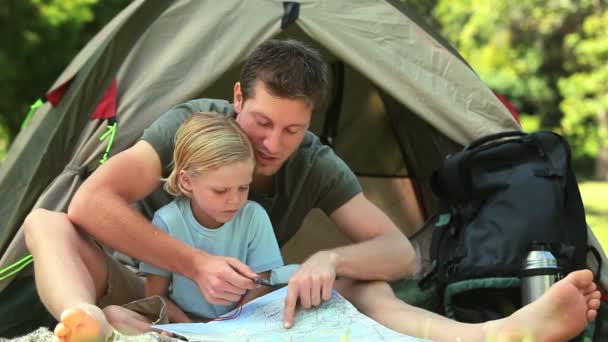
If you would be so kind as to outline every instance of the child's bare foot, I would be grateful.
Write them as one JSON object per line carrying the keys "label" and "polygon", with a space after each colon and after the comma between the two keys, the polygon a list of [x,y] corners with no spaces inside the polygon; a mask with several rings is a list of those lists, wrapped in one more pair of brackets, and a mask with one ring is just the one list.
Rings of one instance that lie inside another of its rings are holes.
{"label": "child's bare foot", "polygon": [[65,310],[60,317],[61,321],[56,327],[54,331],[55,335],[55,341],[62,342],[91,342],[104,341],[112,332],[112,328],[108,323],[102,310],[96,306],[90,305],[85,305],[78,308]]}
{"label": "child's bare foot", "polygon": [[519,341],[529,335],[534,341],[566,341],[578,335],[584,330],[588,323],[595,319],[600,303],[599,299],[601,295],[593,281],[593,275],[589,270],[575,271],[556,283],[538,300],[522,308],[509,317],[504,319],[488,323],[486,327],[492,332],[488,334],[500,338],[507,335]]}

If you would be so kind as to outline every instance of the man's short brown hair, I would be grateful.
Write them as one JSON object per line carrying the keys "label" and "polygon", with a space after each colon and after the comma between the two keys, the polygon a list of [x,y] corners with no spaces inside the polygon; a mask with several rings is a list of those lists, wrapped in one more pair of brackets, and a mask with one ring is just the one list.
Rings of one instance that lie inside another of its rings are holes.
{"label": "man's short brown hair", "polygon": [[241,72],[240,81],[244,101],[254,96],[254,88],[257,80],[261,80],[272,95],[283,98],[294,99],[302,99],[313,109],[320,104],[324,98],[328,82],[327,67],[319,52],[301,42],[291,39],[284,40],[270,39],[259,45],[248,58]]}

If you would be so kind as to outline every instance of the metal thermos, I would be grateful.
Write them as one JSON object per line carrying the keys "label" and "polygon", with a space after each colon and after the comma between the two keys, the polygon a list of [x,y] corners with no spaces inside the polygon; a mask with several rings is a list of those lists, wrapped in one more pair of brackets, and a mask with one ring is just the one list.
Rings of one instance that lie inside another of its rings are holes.
{"label": "metal thermos", "polygon": [[533,243],[525,260],[522,269],[521,281],[522,301],[522,305],[529,304],[543,295],[556,281],[559,275],[559,270],[556,259],[550,250],[550,245],[541,243]]}

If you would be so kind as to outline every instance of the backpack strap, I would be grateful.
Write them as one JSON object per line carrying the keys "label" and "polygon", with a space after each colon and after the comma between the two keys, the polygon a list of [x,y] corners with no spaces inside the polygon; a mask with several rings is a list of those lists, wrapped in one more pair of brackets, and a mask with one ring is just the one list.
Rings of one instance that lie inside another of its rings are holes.
{"label": "backpack strap", "polygon": [[464,150],[468,150],[484,144],[491,141],[503,138],[525,136],[529,134],[521,131],[505,131],[507,132],[502,132],[485,136],[474,141],[469,144],[470,145],[465,146]]}
{"label": "backpack strap", "polygon": [[470,153],[460,153],[448,157],[443,163],[441,167],[432,173],[430,182],[433,192],[440,198],[442,198],[450,204],[467,201],[471,196],[471,184],[466,165]]}
{"label": "backpack strap", "polygon": [[449,204],[465,202],[471,199],[473,190],[469,173],[469,160],[475,153],[473,149],[489,142],[505,138],[526,136],[529,134],[519,131],[507,131],[485,136],[472,142],[464,148],[461,152],[447,157],[444,161],[439,169],[434,172],[431,177],[431,185],[432,189],[440,198],[444,198]]}
{"label": "backpack strap", "polygon": [[588,246],[588,248],[587,253],[591,253],[595,258],[597,262],[597,270],[594,274],[594,281],[597,281],[600,276],[601,278],[602,263],[602,259],[600,254],[598,250],[593,246]]}

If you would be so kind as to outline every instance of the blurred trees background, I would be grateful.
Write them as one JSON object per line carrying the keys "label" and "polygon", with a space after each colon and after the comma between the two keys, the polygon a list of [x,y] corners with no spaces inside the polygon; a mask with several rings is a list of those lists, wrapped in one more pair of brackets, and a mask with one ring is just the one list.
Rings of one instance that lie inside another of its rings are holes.
{"label": "blurred trees background", "polygon": [[[608,181],[608,63],[608,14],[605,0],[522,0],[518,1],[496,0],[401,0],[451,43],[490,87],[508,98],[522,115],[524,123],[534,122],[533,129],[550,129],[566,136],[572,146],[575,169],[580,175]],[[130,1],[123,0],[4,0],[0,10],[1,29],[0,34],[0,83],[3,95],[0,99],[0,161],[2,157],[2,144],[8,145],[18,132],[31,103],[44,94],[78,51],[98,30]]]}
{"label": "blurred trees background", "polygon": [[131,2],[122,0],[0,0],[0,93],[0,163],[4,158],[5,150],[19,131],[31,104],[46,93],[63,70],[88,41],[123,8]]}
{"label": "blurred trees background", "polygon": [[506,96],[524,116],[532,116],[538,120],[539,128],[553,130],[566,136],[572,146],[575,167],[579,173],[608,181],[608,63],[608,13],[603,0],[537,0],[501,1],[465,0],[460,1],[440,0],[435,3],[432,14],[436,27],[456,47],[484,81],[494,90]]}

